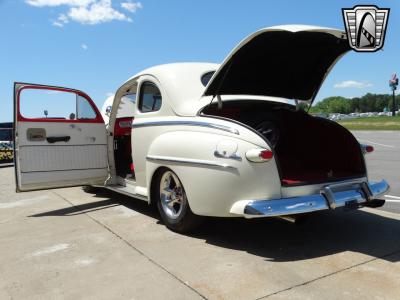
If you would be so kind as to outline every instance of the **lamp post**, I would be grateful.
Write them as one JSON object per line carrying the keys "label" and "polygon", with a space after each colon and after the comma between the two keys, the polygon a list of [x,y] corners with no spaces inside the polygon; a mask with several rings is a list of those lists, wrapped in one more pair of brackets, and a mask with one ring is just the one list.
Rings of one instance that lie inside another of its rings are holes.
{"label": "lamp post", "polygon": [[392,90],[393,95],[392,108],[392,116],[394,117],[396,113],[396,105],[395,96],[395,92],[399,83],[399,79],[397,77],[396,73],[394,73],[389,81],[389,85]]}

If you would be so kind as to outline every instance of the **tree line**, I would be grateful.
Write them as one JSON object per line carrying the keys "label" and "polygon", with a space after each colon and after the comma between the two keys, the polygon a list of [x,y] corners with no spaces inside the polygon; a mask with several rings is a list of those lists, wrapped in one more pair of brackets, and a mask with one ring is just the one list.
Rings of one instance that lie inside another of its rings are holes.
{"label": "tree line", "polygon": [[[392,107],[392,95],[386,94],[374,94],[368,93],[362,97],[348,98],[337,96],[329,97],[322,100],[315,104],[309,111],[313,113],[323,113],[327,114],[332,113],[338,113],[347,114],[355,112],[359,113],[368,112],[381,112],[385,110],[391,111]],[[397,107],[399,107],[400,95],[396,97],[396,101]]]}

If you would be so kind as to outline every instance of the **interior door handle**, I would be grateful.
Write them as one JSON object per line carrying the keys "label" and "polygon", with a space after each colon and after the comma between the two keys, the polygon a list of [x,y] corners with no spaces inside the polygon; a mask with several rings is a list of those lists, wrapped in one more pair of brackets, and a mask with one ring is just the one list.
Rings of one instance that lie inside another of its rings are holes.
{"label": "interior door handle", "polygon": [[63,142],[67,142],[69,141],[71,137],[69,136],[61,136],[59,137],[47,137],[46,140],[50,143]]}

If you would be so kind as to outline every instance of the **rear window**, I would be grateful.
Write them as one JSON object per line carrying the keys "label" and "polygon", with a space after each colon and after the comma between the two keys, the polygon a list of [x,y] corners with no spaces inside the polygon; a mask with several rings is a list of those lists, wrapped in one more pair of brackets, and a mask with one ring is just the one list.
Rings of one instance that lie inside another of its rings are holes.
{"label": "rear window", "polygon": [[157,111],[161,108],[162,100],[161,92],[155,84],[150,82],[144,82],[141,86],[141,88],[139,100],[139,110],[144,113],[147,112],[152,112]]}
{"label": "rear window", "polygon": [[203,86],[207,86],[208,83],[213,75],[214,75],[215,71],[211,71],[211,72],[206,73],[201,77],[201,81],[203,85]]}

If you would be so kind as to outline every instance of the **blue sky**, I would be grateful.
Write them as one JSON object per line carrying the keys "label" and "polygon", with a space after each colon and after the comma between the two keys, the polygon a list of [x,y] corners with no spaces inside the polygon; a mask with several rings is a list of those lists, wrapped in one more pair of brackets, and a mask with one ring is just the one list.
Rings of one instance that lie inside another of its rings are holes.
{"label": "blue sky", "polygon": [[12,121],[13,81],[20,81],[69,87],[86,91],[100,107],[109,93],[113,93],[128,78],[139,71],[150,66],[169,62],[193,61],[221,62],[231,49],[246,36],[260,28],[282,24],[308,24],[339,28],[344,28],[341,9],[359,4],[373,4],[391,9],[384,50],[376,53],[349,53],[336,65],[317,96],[317,100],[334,95],[353,97],[368,93],[389,93],[388,81],[392,73],[400,70],[400,1],[372,1],[366,2],[337,0],[333,1],[312,0],[306,1],[285,0],[275,1],[258,0],[240,1],[203,0],[199,1],[171,0],[167,1],[143,0],[32,0],[0,0],[0,104],[0,122]]}

